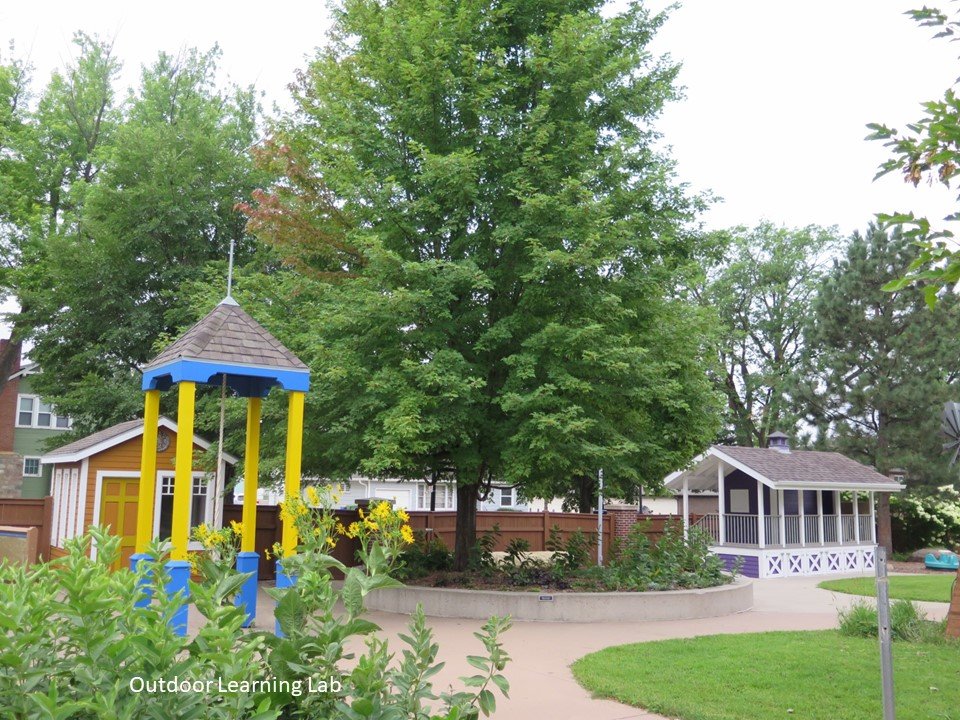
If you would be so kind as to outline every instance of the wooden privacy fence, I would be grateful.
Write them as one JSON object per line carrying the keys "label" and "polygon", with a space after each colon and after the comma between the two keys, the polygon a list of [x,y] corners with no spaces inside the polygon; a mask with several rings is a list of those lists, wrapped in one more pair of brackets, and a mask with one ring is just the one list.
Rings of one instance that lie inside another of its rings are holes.
{"label": "wooden privacy fence", "polygon": [[[531,551],[545,551],[553,527],[559,527],[561,541],[565,542],[577,529],[594,541],[591,553],[592,560],[596,561],[597,514],[536,512],[480,511],[477,514],[477,538],[492,530],[496,524],[500,531],[494,550],[503,551],[513,538],[522,538],[529,542]],[[604,512],[603,523],[604,554],[610,558],[615,540],[624,538],[635,523],[641,523],[644,533],[655,544],[662,535],[667,522],[681,523],[680,516],[660,515],[639,515],[635,510],[629,513],[610,511]],[[272,582],[275,578],[275,560],[266,558],[266,551],[272,552],[273,545],[281,540],[282,526],[279,506],[257,506],[257,528],[255,548],[260,555],[259,580]],[[408,511],[411,527],[416,531],[430,531],[449,548],[453,549],[456,526],[456,511]],[[347,566],[356,565],[357,540],[340,537],[332,555]],[[232,520],[241,522],[243,506],[224,504],[223,520],[225,525]],[[336,510],[337,519],[345,526],[359,519],[357,510]]]}
{"label": "wooden privacy fence", "polygon": [[[597,514],[534,512],[477,511],[477,537],[493,530],[494,525],[499,525],[500,534],[496,541],[495,551],[503,551],[514,537],[529,541],[531,551],[545,551],[552,527],[559,526],[561,539],[565,542],[577,529],[589,537],[595,538],[597,533]],[[411,527],[416,531],[432,530],[433,536],[439,538],[448,548],[453,549],[456,526],[456,511],[409,511]],[[603,531],[604,547],[609,549],[613,536],[613,517],[607,514],[603,519]],[[596,546],[591,554],[596,561]]]}
{"label": "wooden privacy fence", "polygon": [[39,559],[45,560],[50,558],[50,546],[52,519],[52,496],[47,496],[43,498],[0,498],[0,525],[22,528],[35,527],[37,531],[36,552]]}

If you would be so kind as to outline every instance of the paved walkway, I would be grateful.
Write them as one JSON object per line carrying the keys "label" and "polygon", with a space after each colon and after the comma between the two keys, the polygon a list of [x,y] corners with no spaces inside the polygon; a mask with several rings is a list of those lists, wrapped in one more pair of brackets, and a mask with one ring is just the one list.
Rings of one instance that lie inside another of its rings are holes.
{"label": "paved walkway", "polygon": [[[600,624],[518,622],[504,637],[504,646],[513,659],[505,671],[511,685],[511,697],[507,701],[499,697],[495,720],[528,720],[532,718],[549,718],[553,720],[622,720],[633,719],[662,720],[661,716],[607,700],[593,699],[573,678],[569,666],[579,657],[612,645],[703,635],[781,630],[815,630],[837,627],[837,609],[849,606],[858,597],[829,592],[815,587],[823,578],[796,577],[755,581],[753,610],[720,618],[674,621],[604,623]],[[447,663],[435,680],[435,689],[442,690],[452,683],[459,687],[457,677],[477,672],[464,661],[467,654],[483,654],[482,645],[472,635],[481,625],[480,621],[440,618],[429,619],[440,647],[439,659]],[[390,637],[391,649],[398,651],[396,634],[404,630],[408,616],[376,612],[369,615]],[[262,606],[258,607],[258,627],[272,627],[272,601],[261,591]],[[948,607],[946,603],[919,603],[933,620],[945,617]]]}

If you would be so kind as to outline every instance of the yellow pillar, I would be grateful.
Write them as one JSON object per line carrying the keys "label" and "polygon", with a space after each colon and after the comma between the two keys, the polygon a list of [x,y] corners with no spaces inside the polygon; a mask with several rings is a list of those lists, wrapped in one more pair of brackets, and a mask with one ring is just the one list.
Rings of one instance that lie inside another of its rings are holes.
{"label": "yellow pillar", "polygon": [[[291,391],[289,395],[285,468],[285,497],[300,497],[302,444],[305,393],[298,391]],[[297,536],[296,529],[291,519],[287,517],[284,521],[282,531],[282,547],[285,555],[293,553],[297,545]]]}
{"label": "yellow pillar", "polygon": [[194,415],[196,384],[190,381],[180,381],[178,388],[178,403],[176,452],[172,525],[172,547],[171,560],[186,560],[190,527],[190,512],[192,488]]}
{"label": "yellow pillar", "polygon": [[145,394],[144,415],[144,430],[142,440],[142,446],[135,549],[135,553],[145,553],[153,534],[153,515],[155,500],[159,406],[160,390],[147,390]]}
{"label": "yellow pillar", "polygon": [[260,418],[262,401],[260,397],[249,397],[247,405],[246,440],[244,463],[244,497],[242,519],[242,529],[241,552],[255,552],[255,544],[259,458],[260,436]]}

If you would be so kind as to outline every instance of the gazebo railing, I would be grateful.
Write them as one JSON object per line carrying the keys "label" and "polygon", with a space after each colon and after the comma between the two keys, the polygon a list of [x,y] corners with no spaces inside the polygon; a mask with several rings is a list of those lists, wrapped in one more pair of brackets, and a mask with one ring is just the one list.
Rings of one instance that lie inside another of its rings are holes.
{"label": "gazebo railing", "polygon": [[[808,546],[821,544],[820,530],[822,517],[815,515],[787,515],[782,518],[784,534],[783,543],[780,536],[781,518],[777,515],[765,515],[763,519],[764,529],[764,544],[769,547]],[[733,545],[758,547],[758,516],[754,514],[726,514],[722,517],[718,514],[708,514],[701,517],[693,526],[703,529],[716,544],[720,544],[720,527],[723,522],[724,545]],[[823,544],[856,545],[855,526],[856,517],[850,515],[840,515],[840,540],[837,535],[837,515],[822,515]],[[874,542],[870,515],[861,515],[859,519],[860,535],[860,545]],[[801,524],[805,532],[801,536]]]}

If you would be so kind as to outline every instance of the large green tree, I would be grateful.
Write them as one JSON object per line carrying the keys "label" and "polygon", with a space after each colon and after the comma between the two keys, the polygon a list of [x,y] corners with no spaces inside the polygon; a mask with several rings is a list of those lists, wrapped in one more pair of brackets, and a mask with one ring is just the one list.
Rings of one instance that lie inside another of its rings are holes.
{"label": "large green tree", "polygon": [[14,179],[5,189],[0,212],[17,213],[4,227],[4,242],[12,267],[4,277],[4,288],[21,306],[12,318],[15,337],[32,343],[30,354],[46,371],[35,379],[37,390],[74,418],[76,432],[87,432],[140,413],[139,366],[156,354],[159,342],[175,334],[191,319],[189,305],[180,288],[201,276],[209,263],[224,264],[231,239],[237,242],[240,260],[250,255],[253,242],[245,232],[245,219],[234,207],[252,191],[256,178],[248,148],[256,139],[257,108],[252,91],[216,86],[218,51],[186,51],[176,57],[164,54],[142,71],[139,87],[119,102],[113,87],[119,66],[108,43],[78,34],[76,62],[54,75],[34,105],[24,111],[8,167]]}
{"label": "large green tree", "polygon": [[837,242],[832,231],[813,226],[793,229],[763,223],[753,228],[739,227],[713,234],[717,245],[725,249],[722,262],[710,270],[697,294],[703,304],[714,309],[719,316],[720,328],[716,342],[719,370],[715,379],[726,400],[726,440],[741,446],[765,447],[770,433],[776,430],[797,432],[799,419],[792,397],[793,388],[798,384],[805,342],[805,332],[816,291]]}
{"label": "large green tree", "polygon": [[657,148],[653,122],[665,102],[674,98],[676,66],[651,54],[648,45],[665,16],[651,15],[637,3],[618,13],[605,13],[599,0],[524,0],[505,4],[481,0],[347,0],[335,8],[330,42],[300,77],[295,94],[297,110],[279,126],[263,160],[282,177],[249,208],[252,227],[300,271],[274,277],[273,297],[297,297],[298,325],[288,336],[315,371],[306,466],[318,474],[339,478],[355,472],[413,478],[447,476],[458,483],[457,563],[464,565],[474,533],[476,501],[493,482],[518,484],[526,495],[555,493],[604,469],[612,493],[629,496],[640,483],[653,485],[704,446],[716,430],[717,406],[705,373],[701,313],[677,291],[701,250],[697,236],[684,230],[697,208],[673,179],[671,162]]}
{"label": "large green tree", "polygon": [[942,454],[938,420],[944,401],[955,397],[960,369],[960,303],[954,293],[946,293],[933,311],[926,307],[921,293],[913,290],[893,294],[880,289],[917,256],[918,248],[899,233],[886,233],[871,226],[864,235],[854,234],[843,258],[836,261],[819,289],[807,332],[808,374],[813,379],[803,395],[809,419],[818,429],[819,440],[885,473],[894,468],[905,468],[910,485],[934,487],[953,481],[947,458]]}

